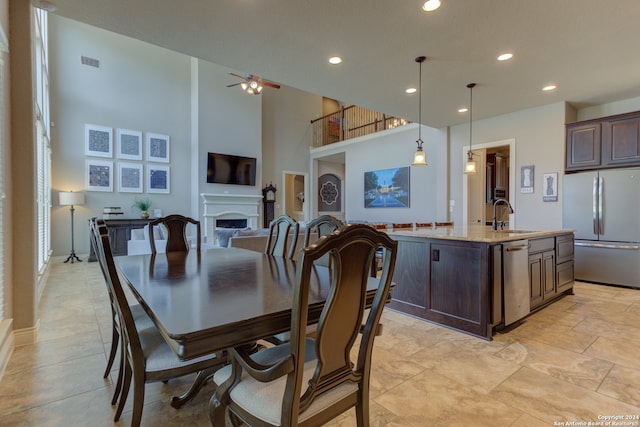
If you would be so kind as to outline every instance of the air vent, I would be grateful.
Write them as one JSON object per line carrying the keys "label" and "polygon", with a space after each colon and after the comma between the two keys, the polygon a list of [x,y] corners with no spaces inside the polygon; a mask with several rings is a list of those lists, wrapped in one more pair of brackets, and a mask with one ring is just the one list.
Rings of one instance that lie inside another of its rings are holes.
{"label": "air vent", "polygon": [[97,59],[84,56],[81,56],[81,60],[82,64],[90,66],[97,68],[99,68],[100,64],[100,61]]}

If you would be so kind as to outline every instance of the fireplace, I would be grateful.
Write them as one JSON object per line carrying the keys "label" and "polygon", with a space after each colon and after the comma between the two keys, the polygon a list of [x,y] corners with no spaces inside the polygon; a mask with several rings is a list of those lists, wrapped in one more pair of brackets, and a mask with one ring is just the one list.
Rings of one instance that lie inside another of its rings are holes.
{"label": "fireplace", "polygon": [[216,227],[227,228],[246,228],[248,223],[247,219],[217,219],[215,225]]}
{"label": "fireplace", "polygon": [[203,215],[204,221],[204,236],[205,242],[215,244],[215,235],[214,231],[216,227],[225,227],[229,228],[229,225],[221,225],[228,221],[232,221],[226,224],[236,224],[231,227],[240,228],[249,227],[253,229],[257,229],[260,203],[263,195],[226,194],[211,194],[203,193],[201,195],[203,202],[204,211]]}

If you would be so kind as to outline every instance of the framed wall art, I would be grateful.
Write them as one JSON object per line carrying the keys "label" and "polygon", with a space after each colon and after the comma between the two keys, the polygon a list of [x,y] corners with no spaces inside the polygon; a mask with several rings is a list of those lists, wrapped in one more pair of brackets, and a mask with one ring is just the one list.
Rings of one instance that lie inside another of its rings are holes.
{"label": "framed wall art", "polygon": [[170,163],[170,137],[166,135],[157,134],[153,133],[146,133],[147,149],[147,161]]}
{"label": "framed wall art", "polygon": [[86,191],[94,191],[113,192],[113,162],[104,160],[86,159]]}
{"label": "framed wall art", "polygon": [[364,208],[370,208],[409,207],[409,167],[398,168],[365,172],[364,177]]}
{"label": "framed wall art", "polygon": [[162,165],[147,165],[147,193],[170,193],[170,167]]}
{"label": "framed wall art", "polygon": [[117,129],[117,157],[122,159],[133,160],[142,160],[142,132],[133,130],[121,129]]}
{"label": "framed wall art", "polygon": [[543,202],[558,202],[558,173],[543,173]]}
{"label": "framed wall art", "polygon": [[85,155],[89,156],[113,158],[112,128],[89,124],[85,124]]}
{"label": "framed wall art", "polygon": [[520,193],[534,193],[534,165],[521,166],[521,180]]}
{"label": "framed wall art", "polygon": [[122,162],[118,162],[118,192],[142,193],[143,189],[143,165],[138,163]]}

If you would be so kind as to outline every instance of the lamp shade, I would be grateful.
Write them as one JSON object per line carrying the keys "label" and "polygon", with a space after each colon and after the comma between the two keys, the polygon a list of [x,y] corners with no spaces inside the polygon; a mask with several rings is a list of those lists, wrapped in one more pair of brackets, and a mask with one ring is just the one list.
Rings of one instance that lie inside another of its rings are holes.
{"label": "lamp shade", "polygon": [[59,194],[59,205],[83,205],[85,201],[84,194],[83,192],[70,192],[72,191],[67,192],[61,191]]}

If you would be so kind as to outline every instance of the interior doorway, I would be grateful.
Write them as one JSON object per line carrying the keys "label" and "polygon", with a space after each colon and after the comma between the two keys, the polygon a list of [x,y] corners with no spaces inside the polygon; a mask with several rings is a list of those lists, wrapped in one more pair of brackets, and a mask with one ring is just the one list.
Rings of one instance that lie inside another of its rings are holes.
{"label": "interior doorway", "polygon": [[[463,182],[463,225],[490,225],[493,218],[493,204],[496,199],[505,199],[514,205],[515,197],[515,139],[506,140],[474,145],[474,159],[477,163],[478,172],[474,175],[465,175]],[[507,220],[511,228],[515,227],[515,214],[510,214],[507,219],[505,212],[504,218],[498,218],[498,220]],[[463,165],[467,155],[468,145],[463,150]]]}
{"label": "interior doorway", "polygon": [[307,207],[310,203],[306,200],[309,193],[308,173],[291,171],[283,171],[283,196],[282,213],[289,216],[297,221],[308,221],[308,211]]}

